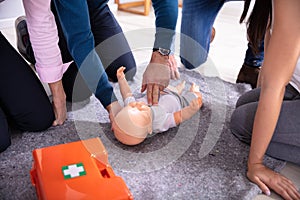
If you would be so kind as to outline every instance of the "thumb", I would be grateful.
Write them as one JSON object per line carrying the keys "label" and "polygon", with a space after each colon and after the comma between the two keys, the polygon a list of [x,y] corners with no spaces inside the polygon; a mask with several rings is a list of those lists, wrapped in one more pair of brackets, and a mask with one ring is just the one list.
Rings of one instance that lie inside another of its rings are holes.
{"label": "thumb", "polygon": [[58,124],[56,119],[54,122],[53,120],[52,126],[57,126]]}
{"label": "thumb", "polygon": [[172,80],[176,80],[175,70],[174,72],[174,70],[170,70],[170,77]]}
{"label": "thumb", "polygon": [[144,92],[146,90],[147,86],[145,83],[143,86],[142,84],[141,92]]}
{"label": "thumb", "polygon": [[175,70],[175,77],[176,79],[180,79],[180,74],[178,70]]}
{"label": "thumb", "polygon": [[262,191],[264,193],[268,196],[270,196],[271,193],[269,188],[268,188],[266,184],[265,184],[257,177],[256,177],[253,182],[257,184],[258,186]]}

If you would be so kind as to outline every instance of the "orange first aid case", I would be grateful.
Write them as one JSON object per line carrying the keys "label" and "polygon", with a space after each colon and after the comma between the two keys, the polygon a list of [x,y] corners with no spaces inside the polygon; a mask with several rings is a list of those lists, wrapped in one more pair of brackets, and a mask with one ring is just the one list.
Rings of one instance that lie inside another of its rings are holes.
{"label": "orange first aid case", "polygon": [[35,186],[38,198],[40,199],[55,200],[74,200],[78,199],[93,200],[133,200],[133,197],[122,178],[115,175],[112,168],[108,163],[108,156],[104,146],[99,138],[91,139],[65,144],[38,149],[33,150],[33,166],[30,172],[32,184]]}

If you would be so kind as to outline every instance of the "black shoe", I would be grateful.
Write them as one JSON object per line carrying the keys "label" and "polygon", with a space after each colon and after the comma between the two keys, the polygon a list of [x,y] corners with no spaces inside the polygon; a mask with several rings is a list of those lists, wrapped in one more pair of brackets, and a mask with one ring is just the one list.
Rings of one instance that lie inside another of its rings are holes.
{"label": "black shoe", "polygon": [[236,83],[246,83],[251,85],[252,89],[256,88],[257,84],[258,74],[259,76],[260,68],[258,67],[250,67],[245,64],[243,64],[242,68],[241,68],[237,78]]}
{"label": "black shoe", "polygon": [[15,26],[17,38],[17,47],[20,53],[26,60],[32,64],[35,64],[36,61],[35,60],[34,55],[30,41],[29,35],[27,27],[26,18],[25,16],[21,16],[17,18],[15,22]]}

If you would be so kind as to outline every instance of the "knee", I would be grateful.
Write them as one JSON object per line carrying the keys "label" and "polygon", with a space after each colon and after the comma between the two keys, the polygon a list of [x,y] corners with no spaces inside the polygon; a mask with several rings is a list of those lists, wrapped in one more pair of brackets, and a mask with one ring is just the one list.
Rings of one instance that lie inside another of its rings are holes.
{"label": "knee", "polygon": [[8,129],[4,130],[1,130],[0,135],[1,133],[0,138],[0,153],[6,150],[11,144],[10,137]]}
{"label": "knee", "polygon": [[11,141],[8,127],[7,126],[5,127],[1,127],[0,130],[0,153],[4,151],[11,145]]}
{"label": "knee", "polygon": [[194,68],[198,67],[193,65],[185,59],[181,57],[181,62],[185,68],[190,69],[196,69]]}
{"label": "knee", "polygon": [[40,116],[33,118],[35,119],[31,121],[31,127],[29,127],[29,131],[43,131],[47,129],[52,126],[52,124],[55,118],[53,114],[49,115],[45,114],[45,115],[42,116],[41,114]]}
{"label": "knee", "polygon": [[0,107],[0,153],[6,150],[11,144],[9,129],[6,117],[2,111]]}
{"label": "knee", "polygon": [[7,139],[0,142],[0,153],[5,151],[11,144],[11,142],[10,138],[7,138]]}
{"label": "knee", "polygon": [[208,57],[199,56],[201,57],[195,58],[187,59],[182,56],[180,56],[181,62],[184,66],[186,68],[192,70],[190,69],[194,69],[198,67],[204,63],[206,62],[207,58]]}
{"label": "knee", "polygon": [[241,96],[239,98],[236,104],[236,108],[237,108],[244,105],[251,103],[253,103],[258,102],[259,98],[260,90],[260,88],[256,88],[254,89],[249,91],[245,93]]}
{"label": "knee", "polygon": [[22,130],[27,131],[32,131],[34,132],[39,131],[43,131],[47,129],[52,126],[53,120],[54,122],[55,116],[52,108],[50,105],[50,108],[46,108],[32,112],[24,117],[26,118],[22,120],[22,119],[17,121],[17,127]]}
{"label": "knee", "polygon": [[195,43],[195,42],[192,43],[186,42],[186,44],[183,43],[180,47],[180,58],[183,65],[188,69],[194,69],[205,63],[207,61],[208,55],[207,50],[206,50],[201,46],[200,45]]}
{"label": "knee", "polygon": [[135,65],[129,68],[126,68],[125,73],[126,80],[133,80],[134,77],[136,73],[136,66]]}
{"label": "knee", "polygon": [[246,95],[243,95],[239,97],[236,103],[236,108],[237,108],[247,103],[248,103],[247,100],[247,98],[243,97]]}
{"label": "knee", "polygon": [[116,73],[119,67],[123,66],[126,68],[124,72],[127,80],[133,80],[134,77],[136,73],[136,64],[133,56],[131,52],[129,52],[121,56],[113,62],[107,67],[106,72],[111,81],[115,82],[119,81],[117,79]]}

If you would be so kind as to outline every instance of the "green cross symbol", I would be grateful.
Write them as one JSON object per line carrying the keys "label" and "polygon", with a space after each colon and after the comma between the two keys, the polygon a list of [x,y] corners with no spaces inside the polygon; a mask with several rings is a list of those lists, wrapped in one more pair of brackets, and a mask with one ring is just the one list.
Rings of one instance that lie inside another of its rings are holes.
{"label": "green cross symbol", "polygon": [[86,172],[84,168],[83,163],[76,163],[78,164],[74,164],[65,166],[62,167],[62,171],[64,176],[64,179],[68,179],[86,175]]}

